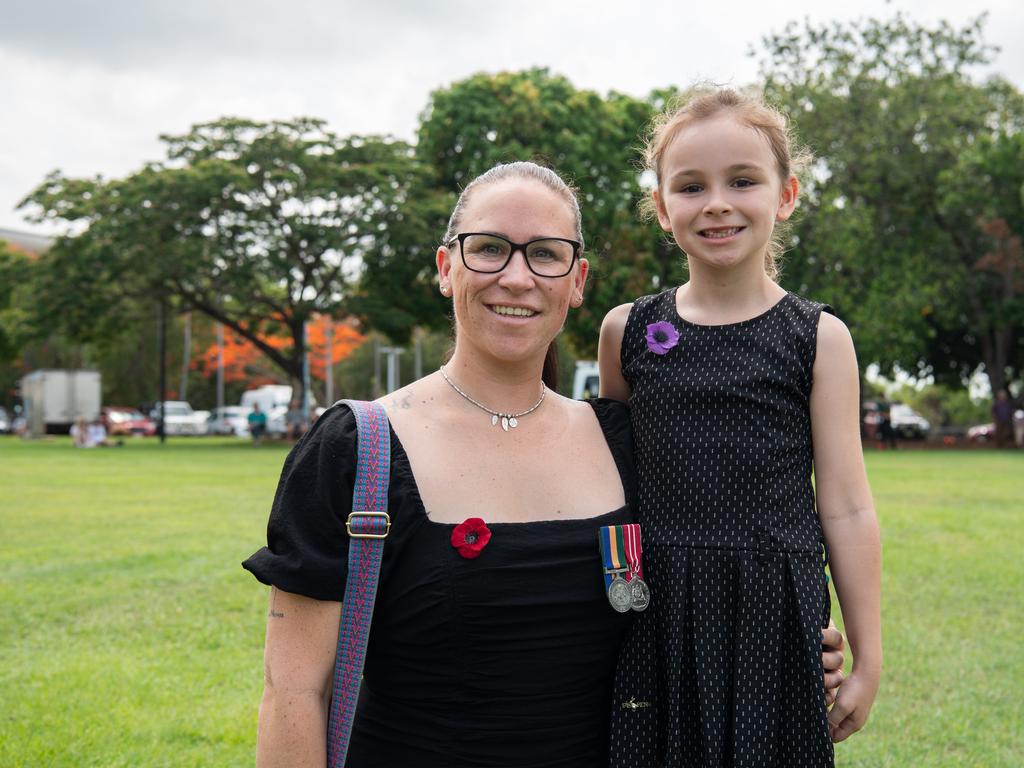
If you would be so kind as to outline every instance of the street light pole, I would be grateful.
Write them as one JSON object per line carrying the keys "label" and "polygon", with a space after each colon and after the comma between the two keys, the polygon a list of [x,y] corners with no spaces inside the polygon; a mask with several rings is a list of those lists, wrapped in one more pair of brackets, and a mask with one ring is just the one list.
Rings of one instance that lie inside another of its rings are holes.
{"label": "street light pole", "polygon": [[309,323],[307,319],[303,324],[303,366],[302,370],[303,382],[302,410],[304,419],[307,424],[309,420],[311,397],[310,389],[309,340],[309,335],[308,331]]}
{"label": "street light pole", "polygon": [[218,413],[223,419],[224,395],[224,331],[222,323],[217,323],[217,375],[216,382],[217,394],[216,392]]}
{"label": "street light pole", "polygon": [[166,297],[161,296],[159,307],[159,330],[158,334],[159,374],[159,394],[158,433],[161,444],[164,444],[166,439],[165,424],[166,384],[166,318],[167,312]]}
{"label": "street light pole", "polygon": [[324,406],[328,407],[334,403],[333,358],[333,319],[329,316],[325,318],[326,325],[325,332],[325,401]]}

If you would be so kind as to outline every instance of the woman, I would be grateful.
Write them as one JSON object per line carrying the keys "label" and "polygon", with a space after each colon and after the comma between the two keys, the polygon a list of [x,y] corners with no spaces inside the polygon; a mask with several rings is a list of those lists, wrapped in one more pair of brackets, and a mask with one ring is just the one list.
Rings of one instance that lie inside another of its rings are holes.
{"label": "woman", "polygon": [[[631,614],[619,614],[608,605],[597,541],[600,526],[629,524],[633,476],[628,416],[623,405],[601,400],[582,403],[561,397],[542,382],[548,351],[570,308],[581,304],[588,268],[583,252],[580,211],[574,194],[555,173],[528,162],[497,166],[473,181],[461,194],[436,257],[441,293],[452,297],[456,328],[455,351],[445,368],[382,399],[393,427],[389,508],[394,526],[387,539],[361,698],[348,754],[348,766],[592,766],[606,763],[610,691],[617,653]],[[268,546],[244,563],[271,590],[258,747],[258,765],[324,765],[326,721],[348,547],[343,523],[350,510],[355,441],[353,417],[343,406],[326,411],[287,458],[268,527]],[[460,523],[482,517],[492,536],[475,558],[459,547]]]}

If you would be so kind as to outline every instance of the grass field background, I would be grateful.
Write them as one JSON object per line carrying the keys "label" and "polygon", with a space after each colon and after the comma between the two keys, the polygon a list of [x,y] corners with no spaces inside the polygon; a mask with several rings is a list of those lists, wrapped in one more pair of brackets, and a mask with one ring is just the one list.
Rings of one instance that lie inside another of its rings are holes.
{"label": "grass field background", "polygon": [[[264,543],[266,517],[286,447],[222,440],[129,441],[124,448],[80,451],[61,438],[35,442],[0,439],[0,766],[243,766],[252,764],[260,687],[266,592],[238,563]],[[836,748],[838,766],[967,766],[1016,768],[1024,764],[1024,664],[1021,604],[1024,585],[1024,453],[900,451],[868,454],[868,465],[882,526],[885,558],[883,608],[886,660],[883,686],[867,729]]]}

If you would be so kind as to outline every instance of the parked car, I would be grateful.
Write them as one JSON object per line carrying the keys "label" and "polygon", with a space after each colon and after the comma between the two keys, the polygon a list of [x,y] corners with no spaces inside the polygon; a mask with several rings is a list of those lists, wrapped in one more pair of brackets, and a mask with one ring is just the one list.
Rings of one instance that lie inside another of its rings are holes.
{"label": "parked car", "polygon": [[887,415],[891,432],[888,438],[919,439],[926,438],[931,431],[931,423],[905,403],[867,400],[862,403],[862,434],[865,439],[882,440],[887,437],[883,433],[884,423]]}
{"label": "parked car", "polygon": [[[165,401],[165,418],[164,433],[169,436],[178,435],[206,435],[209,431],[209,411],[194,411],[189,403],[184,401]],[[160,403],[157,402],[150,414],[150,418],[158,420],[160,416]]]}
{"label": "parked car", "polygon": [[867,400],[862,403],[862,419],[861,423],[862,433],[862,437],[867,440],[876,440],[881,439],[880,430],[884,412],[889,408],[889,404],[881,401]]}
{"label": "parked car", "polygon": [[210,433],[218,435],[234,435],[238,437],[249,437],[248,414],[245,409],[240,406],[225,406],[220,408],[214,408],[210,415],[209,428]]}
{"label": "parked car", "polygon": [[0,434],[10,434],[13,430],[12,421],[7,411],[2,407],[0,407]]}
{"label": "parked car", "polygon": [[911,439],[923,439],[927,437],[931,430],[930,422],[906,404],[894,403],[890,407],[890,417],[892,428],[899,437]]}
{"label": "parked car", "polygon": [[978,443],[984,443],[992,441],[995,436],[995,427],[994,423],[987,423],[970,427],[967,431],[967,438],[969,442]]}
{"label": "parked car", "polygon": [[128,407],[107,406],[102,408],[101,419],[109,436],[125,435],[140,436],[151,436],[156,434],[157,426],[155,422],[136,409]]}

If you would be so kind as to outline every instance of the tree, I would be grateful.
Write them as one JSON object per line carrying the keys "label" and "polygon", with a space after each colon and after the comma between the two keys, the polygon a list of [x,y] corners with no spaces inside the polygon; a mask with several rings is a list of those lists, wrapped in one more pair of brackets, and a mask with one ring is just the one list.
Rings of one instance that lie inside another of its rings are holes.
{"label": "tree", "polygon": [[958,30],[943,22],[930,29],[898,16],[888,21],[793,25],[765,39],[761,71],[769,100],[781,105],[793,118],[798,133],[819,157],[805,182],[804,213],[796,224],[793,254],[786,269],[786,284],[832,302],[853,328],[864,360],[946,380],[958,380],[983,365],[994,386],[999,386],[1004,374],[994,339],[1005,338],[1009,314],[988,312],[980,301],[988,277],[976,268],[984,238],[977,221],[950,215],[941,180],[980,140],[1021,123],[1020,95],[1004,81],[973,82],[971,69],[988,61],[993,50],[982,41],[983,16]]}
{"label": "tree", "polygon": [[5,241],[0,240],[0,363],[5,363],[14,359],[23,345],[27,333],[25,313],[23,306],[26,286],[32,265],[29,256],[8,246]]}
{"label": "tree", "polygon": [[[593,265],[585,306],[570,314],[566,331],[579,354],[595,355],[599,328],[605,312],[614,305],[669,282],[679,271],[680,260],[673,247],[667,248],[661,232],[637,222],[636,203],[644,193],[638,168],[640,133],[652,115],[652,102],[612,92],[606,96],[573,87],[568,80],[540,68],[493,75],[479,74],[434,92],[421,118],[416,153],[422,162],[435,167],[440,188],[454,191],[496,163],[532,159],[553,168],[580,187],[585,239]],[[439,239],[443,233],[443,223],[434,236]]]}
{"label": "tree", "polygon": [[[404,246],[392,240],[389,223],[417,216],[417,202],[408,196],[424,174],[407,143],[379,137],[337,137],[315,119],[263,123],[229,118],[197,126],[183,136],[165,136],[168,159],[119,180],[77,180],[54,173],[25,201],[39,206],[38,219],[69,221],[72,227],[47,255],[44,285],[48,306],[60,308],[59,318],[81,339],[101,334],[133,300],[168,301],[181,311],[196,310],[223,324],[261,350],[297,387],[302,385],[303,324],[317,313],[339,318],[349,316],[361,273],[379,254],[388,255]],[[277,347],[268,340],[285,335],[288,344]]]}
{"label": "tree", "polygon": [[1024,134],[1015,132],[980,136],[960,157],[956,165],[940,174],[940,213],[963,243],[963,252],[975,254],[973,263],[965,264],[965,301],[976,323],[967,332],[954,327],[936,335],[930,352],[937,367],[958,370],[964,377],[972,372],[962,364],[980,354],[986,364],[993,392],[1003,389],[1008,379],[1019,378],[1024,372],[1024,260],[1020,247],[1024,230]]}

